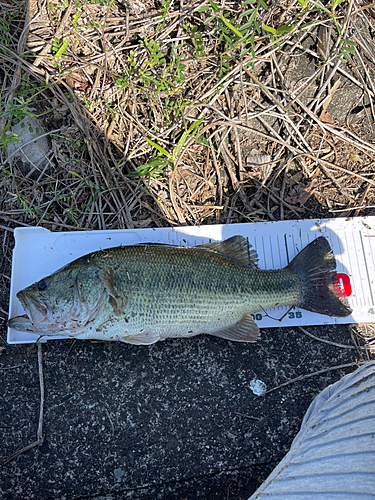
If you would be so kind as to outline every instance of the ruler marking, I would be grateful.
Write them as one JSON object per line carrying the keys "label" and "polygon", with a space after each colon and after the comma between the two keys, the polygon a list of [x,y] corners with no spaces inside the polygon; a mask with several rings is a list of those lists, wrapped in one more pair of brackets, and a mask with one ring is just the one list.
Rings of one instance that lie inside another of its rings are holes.
{"label": "ruler marking", "polygon": [[296,252],[298,253],[297,247],[295,241],[294,235],[293,233],[291,234],[292,244],[291,254],[292,260],[296,254]]}
{"label": "ruler marking", "polygon": [[373,244],[374,240],[370,239],[366,240],[368,241],[370,249],[370,253],[372,262],[372,268],[375,269],[375,246],[373,249]]}
{"label": "ruler marking", "polygon": [[[362,292],[359,299],[359,306],[366,305],[365,293],[363,285],[363,281],[361,275],[361,267],[358,258],[358,252],[355,252],[355,260],[357,265],[357,269],[358,273],[356,274],[359,278],[360,286]],[[354,249],[356,249],[356,234],[353,230],[352,234],[352,238],[354,246]]]}
{"label": "ruler marking", "polygon": [[278,234],[276,235],[277,241],[278,258],[278,263],[277,268],[280,268],[281,266],[280,249],[279,239],[279,235]]}
{"label": "ruler marking", "polygon": [[[332,231],[332,236],[331,234],[330,239],[332,243],[333,248],[335,248],[334,254],[335,256],[344,254],[344,248],[342,243],[340,239],[336,233]],[[337,272],[345,273],[346,269],[342,262],[342,259],[338,261],[336,257]]]}
{"label": "ruler marking", "polygon": [[257,246],[257,237],[255,234],[254,239],[254,248],[257,253],[258,257],[258,263],[257,263],[259,266],[259,258],[260,258]]}
{"label": "ruler marking", "polygon": [[299,236],[299,248],[303,248],[302,232],[300,227]]}
{"label": "ruler marking", "polygon": [[286,252],[287,263],[289,266],[290,261],[289,259],[289,255],[287,241],[287,236],[288,235],[284,234],[284,240]]}
{"label": "ruler marking", "polygon": [[[267,255],[265,249],[264,241],[264,237],[262,235],[261,239],[263,251],[264,261],[264,268],[267,269],[268,269],[267,259]],[[270,248],[271,252],[271,257],[272,255],[272,245]]]}
{"label": "ruler marking", "polygon": [[[274,270],[276,266],[275,265],[274,259],[273,257],[273,253],[271,253],[272,267]],[[272,247],[272,243],[271,236],[269,236],[269,243],[271,249]]]}
{"label": "ruler marking", "polygon": [[370,305],[374,306],[374,299],[369,273],[366,256],[365,253],[363,240],[362,233],[363,232],[359,231],[362,248],[363,255],[364,259],[365,266],[367,277],[369,288],[370,289],[371,301],[372,301]]}
{"label": "ruler marking", "polygon": [[[345,239],[345,243],[347,262],[348,260],[349,265],[347,270],[351,276],[354,276],[352,263],[351,262],[350,256],[349,245],[347,237],[347,232],[344,232],[343,235]],[[354,292],[353,301],[354,305],[358,308],[358,302],[355,287],[356,283],[353,279],[352,287]],[[346,268],[347,266],[343,263],[344,267]]]}

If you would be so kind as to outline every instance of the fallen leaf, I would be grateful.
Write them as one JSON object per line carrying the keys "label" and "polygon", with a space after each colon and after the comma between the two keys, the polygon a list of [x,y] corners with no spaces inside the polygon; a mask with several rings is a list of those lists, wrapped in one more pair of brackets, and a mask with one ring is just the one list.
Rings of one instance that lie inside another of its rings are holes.
{"label": "fallen leaf", "polygon": [[320,113],[319,119],[324,123],[334,124],[335,123],[333,119],[327,111],[323,110],[322,109],[321,115]]}
{"label": "fallen leaf", "polygon": [[312,195],[316,189],[318,185],[318,179],[314,179],[308,183],[302,190],[298,201],[303,206]]}
{"label": "fallen leaf", "polygon": [[260,178],[263,183],[267,180],[273,169],[274,165],[271,161],[271,155],[263,154],[256,149],[252,149],[246,159],[247,168],[251,167],[251,176]]}
{"label": "fallen leaf", "polygon": [[300,203],[298,204],[304,205],[307,201],[312,195],[316,189],[318,185],[317,179],[314,179],[307,184],[308,185],[299,184],[292,188],[289,192],[289,196],[285,199],[288,203],[293,204]]}

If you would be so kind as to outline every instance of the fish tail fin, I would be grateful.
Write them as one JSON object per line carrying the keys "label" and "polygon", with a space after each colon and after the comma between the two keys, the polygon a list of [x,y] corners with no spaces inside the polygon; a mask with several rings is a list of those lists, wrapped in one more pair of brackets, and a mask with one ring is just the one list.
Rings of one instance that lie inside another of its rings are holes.
{"label": "fish tail fin", "polygon": [[345,317],[350,315],[352,311],[346,298],[337,296],[334,291],[333,283],[336,273],[336,260],[328,241],[323,237],[319,237],[306,246],[290,263],[287,268],[295,272],[299,277],[301,281],[302,287],[301,299],[298,304],[301,308],[314,312],[330,316]]}

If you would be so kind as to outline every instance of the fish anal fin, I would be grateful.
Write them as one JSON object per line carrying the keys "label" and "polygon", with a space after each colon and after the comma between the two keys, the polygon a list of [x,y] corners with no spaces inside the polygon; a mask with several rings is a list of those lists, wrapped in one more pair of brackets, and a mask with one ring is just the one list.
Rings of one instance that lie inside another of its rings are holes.
{"label": "fish anal fin", "polygon": [[114,276],[113,269],[109,268],[108,270],[100,269],[99,273],[99,277],[101,280],[107,291],[110,296],[110,300],[114,310],[115,314],[120,314],[123,310],[123,305],[124,307],[123,301],[121,297],[118,293],[114,285]]}
{"label": "fish anal fin", "polygon": [[211,335],[225,339],[240,342],[248,342],[253,343],[257,341],[259,337],[259,330],[258,326],[253,319],[251,315],[247,314],[244,314],[240,321],[228,327],[226,327],[215,332],[210,332],[210,336]]}
{"label": "fish anal fin", "polygon": [[150,331],[144,331],[131,335],[124,335],[118,339],[125,343],[129,343],[135,345],[150,345],[156,343],[159,339],[160,341],[160,335],[154,332]]}
{"label": "fish anal fin", "polygon": [[246,238],[240,235],[236,235],[224,241],[220,242],[207,243],[199,246],[201,248],[205,248],[220,254],[226,257],[235,264],[245,268],[253,269],[257,269],[258,256],[255,250],[249,244]]}

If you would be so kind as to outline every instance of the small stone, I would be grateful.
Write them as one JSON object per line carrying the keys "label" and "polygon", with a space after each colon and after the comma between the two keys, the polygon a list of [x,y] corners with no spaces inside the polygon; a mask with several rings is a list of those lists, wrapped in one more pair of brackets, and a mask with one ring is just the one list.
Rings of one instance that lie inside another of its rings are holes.
{"label": "small stone", "polygon": [[124,471],[120,468],[118,468],[114,470],[114,475],[117,481],[117,483],[118,481],[119,483],[124,475]]}
{"label": "small stone", "polygon": [[259,396],[265,393],[266,391],[266,384],[262,381],[258,379],[252,379],[250,383],[250,388],[254,394]]}
{"label": "small stone", "polygon": [[4,409],[8,411],[12,409],[12,405],[6,401],[4,400],[0,400],[0,405],[2,405]]}

